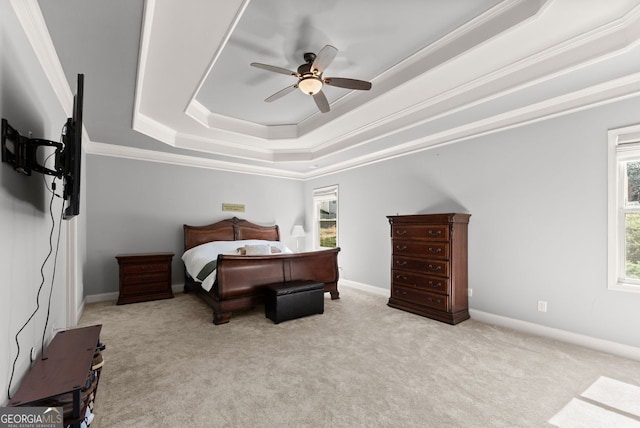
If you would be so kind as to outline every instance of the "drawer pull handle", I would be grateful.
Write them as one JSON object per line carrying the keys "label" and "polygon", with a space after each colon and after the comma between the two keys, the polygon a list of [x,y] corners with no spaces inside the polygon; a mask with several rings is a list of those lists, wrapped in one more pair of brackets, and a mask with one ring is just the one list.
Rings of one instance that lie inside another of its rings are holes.
{"label": "drawer pull handle", "polygon": [[440,299],[436,299],[429,297],[428,300],[431,303],[440,303]]}
{"label": "drawer pull handle", "polygon": [[407,265],[407,262],[403,260],[403,261],[398,260],[397,259],[396,264],[400,266],[403,266]]}
{"label": "drawer pull handle", "polygon": [[407,278],[406,276],[398,274],[397,276],[396,274],[396,279],[401,279],[406,280]]}
{"label": "drawer pull handle", "polygon": [[442,252],[442,248],[437,248],[429,247],[428,250],[429,252],[434,253],[438,253]]}
{"label": "drawer pull handle", "polygon": [[433,271],[438,271],[442,269],[442,266],[435,266],[430,264],[429,263],[428,268]]}
{"label": "drawer pull handle", "polygon": [[429,281],[428,284],[429,286],[434,287],[442,287],[442,283],[438,282]]}
{"label": "drawer pull handle", "polygon": [[428,233],[428,235],[433,236],[438,236],[442,234],[442,230],[429,230]]}
{"label": "drawer pull handle", "polygon": [[403,245],[397,245],[396,248],[397,249],[401,251],[407,249],[407,246]]}
{"label": "drawer pull handle", "polygon": [[399,235],[403,235],[407,233],[407,230],[396,230],[396,234]]}
{"label": "drawer pull handle", "polygon": [[395,290],[397,294],[404,295],[408,294],[406,292],[406,291],[395,289],[397,290]]}

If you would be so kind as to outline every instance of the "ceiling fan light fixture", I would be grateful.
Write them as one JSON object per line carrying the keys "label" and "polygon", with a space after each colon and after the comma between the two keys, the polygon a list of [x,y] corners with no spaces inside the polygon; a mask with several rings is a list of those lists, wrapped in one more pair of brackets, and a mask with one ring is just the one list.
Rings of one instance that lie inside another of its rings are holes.
{"label": "ceiling fan light fixture", "polygon": [[305,77],[300,80],[298,84],[299,89],[304,93],[310,95],[314,95],[322,89],[323,83],[318,77],[312,76],[308,76],[310,77]]}
{"label": "ceiling fan light fixture", "polygon": [[320,112],[325,113],[330,112],[330,106],[327,98],[322,89],[325,84],[329,86],[354,90],[369,90],[372,86],[370,82],[354,79],[337,77],[323,78],[323,74],[325,69],[334,59],[338,51],[336,48],[330,45],[325,45],[317,55],[310,52],[304,54],[305,63],[300,65],[295,72],[285,68],[259,63],[250,63],[251,66],[273,72],[294,76],[298,79],[297,83],[281,90],[266,98],[264,102],[271,102],[293,91],[298,88],[306,95],[311,95]]}

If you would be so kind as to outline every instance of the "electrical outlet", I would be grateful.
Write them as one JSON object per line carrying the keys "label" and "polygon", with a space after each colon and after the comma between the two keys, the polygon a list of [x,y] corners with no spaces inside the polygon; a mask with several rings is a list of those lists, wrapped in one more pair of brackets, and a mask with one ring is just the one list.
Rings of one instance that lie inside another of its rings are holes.
{"label": "electrical outlet", "polygon": [[473,293],[473,289],[469,288],[468,289],[468,297],[472,297]]}
{"label": "electrical outlet", "polygon": [[539,300],[538,303],[538,311],[541,312],[547,312],[547,303],[548,302]]}

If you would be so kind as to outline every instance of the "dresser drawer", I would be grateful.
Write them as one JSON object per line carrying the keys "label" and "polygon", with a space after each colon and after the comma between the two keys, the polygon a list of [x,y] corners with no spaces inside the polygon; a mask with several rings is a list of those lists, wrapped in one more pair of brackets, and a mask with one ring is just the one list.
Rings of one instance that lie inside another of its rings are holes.
{"label": "dresser drawer", "polygon": [[165,262],[162,263],[133,264],[123,264],[121,269],[124,274],[142,274],[158,272],[169,272],[169,265]]}
{"label": "dresser drawer", "polygon": [[435,242],[415,241],[403,239],[397,239],[393,241],[393,255],[399,255],[406,254],[415,257],[426,257],[432,259],[449,259],[449,242]]}
{"label": "dresser drawer", "polygon": [[416,273],[393,269],[392,272],[392,285],[400,285],[412,288],[416,288],[439,293],[446,294],[450,294],[449,281],[447,278],[440,278],[417,274]]}
{"label": "dresser drawer", "polygon": [[449,300],[448,296],[428,292],[424,291],[396,285],[392,285],[391,297],[400,300],[404,300],[411,303],[419,304],[440,310],[447,311],[449,310],[448,304]]}
{"label": "dresser drawer", "polygon": [[440,260],[417,259],[393,255],[392,259],[393,263],[391,268],[395,269],[400,269],[406,271],[413,271],[421,274],[441,276],[442,277],[449,277],[450,270],[449,267],[450,265],[448,261]]}
{"label": "dresser drawer", "polygon": [[410,238],[411,239],[430,240],[449,241],[449,225],[394,225],[391,227],[393,240]]}

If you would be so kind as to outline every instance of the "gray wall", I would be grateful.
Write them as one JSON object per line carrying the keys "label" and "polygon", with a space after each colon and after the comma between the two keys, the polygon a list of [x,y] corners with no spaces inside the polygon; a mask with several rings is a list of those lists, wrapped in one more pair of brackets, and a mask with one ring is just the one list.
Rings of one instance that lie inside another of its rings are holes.
{"label": "gray wall", "polygon": [[[332,184],[339,184],[340,261],[343,278],[385,289],[389,288],[390,245],[387,215],[459,211],[471,213],[469,252],[469,287],[474,290],[469,305],[474,309],[634,346],[640,346],[640,336],[636,327],[640,324],[640,295],[607,290],[607,130],[640,122],[640,100],[637,98],[410,155],[400,158],[309,181],[305,185],[307,225],[311,220],[311,189]],[[537,300],[547,300],[548,313],[537,312]]]}
{"label": "gray wall", "polygon": [[[87,155],[87,260],[84,276],[85,295],[100,294],[118,291],[118,268],[115,255],[125,253],[154,252],[173,252],[173,284],[184,284],[183,267],[180,258],[183,251],[183,224],[203,225],[235,216],[260,224],[280,226],[281,240],[291,248],[295,248],[295,240],[289,236],[293,224],[304,220],[303,184],[299,181],[279,179],[143,161],[92,155]],[[222,212],[222,203],[246,204],[245,213]]]}
{"label": "gray wall", "polygon": [[[7,164],[0,164],[0,270],[3,279],[0,289],[0,391],[7,391],[11,370],[17,351],[15,335],[36,309],[38,290],[42,281],[40,270],[49,250],[49,236],[51,225],[49,210],[50,193],[46,191],[42,175],[35,173],[29,177],[18,174]],[[7,119],[11,125],[24,135],[31,131],[34,137],[57,140],[66,118],[26,38],[8,1],[0,1],[0,116]],[[40,297],[40,309],[18,337],[21,350],[11,388],[13,395],[29,365],[29,358],[31,347],[40,352],[53,270],[53,255],[44,267],[45,282]],[[60,247],[53,290],[51,311],[45,342],[49,341],[52,335],[52,325],[58,328],[66,326],[66,309],[65,246],[66,224],[63,223]],[[62,204],[58,198],[53,206],[57,225]],[[6,403],[6,395],[0,402]]]}
{"label": "gray wall", "polygon": [[[389,290],[390,245],[387,215],[458,211],[471,212],[469,255],[470,286],[474,293],[469,302],[473,309],[633,346],[640,346],[635,326],[640,322],[640,295],[607,290],[607,130],[639,122],[640,101],[636,98],[367,166],[305,182],[293,181],[147,162],[89,155],[87,163],[88,201],[87,263],[84,278],[87,295],[117,291],[117,253],[174,251],[174,284],[182,284],[182,223],[204,224],[231,216],[220,211],[222,202],[245,203],[248,211],[239,216],[264,224],[278,223],[282,228],[283,240],[293,248],[296,241],[288,236],[293,223],[303,222],[307,231],[311,230],[311,189],[334,184],[339,184],[340,262],[342,278]],[[537,300],[548,301],[548,313],[537,312]]]}

